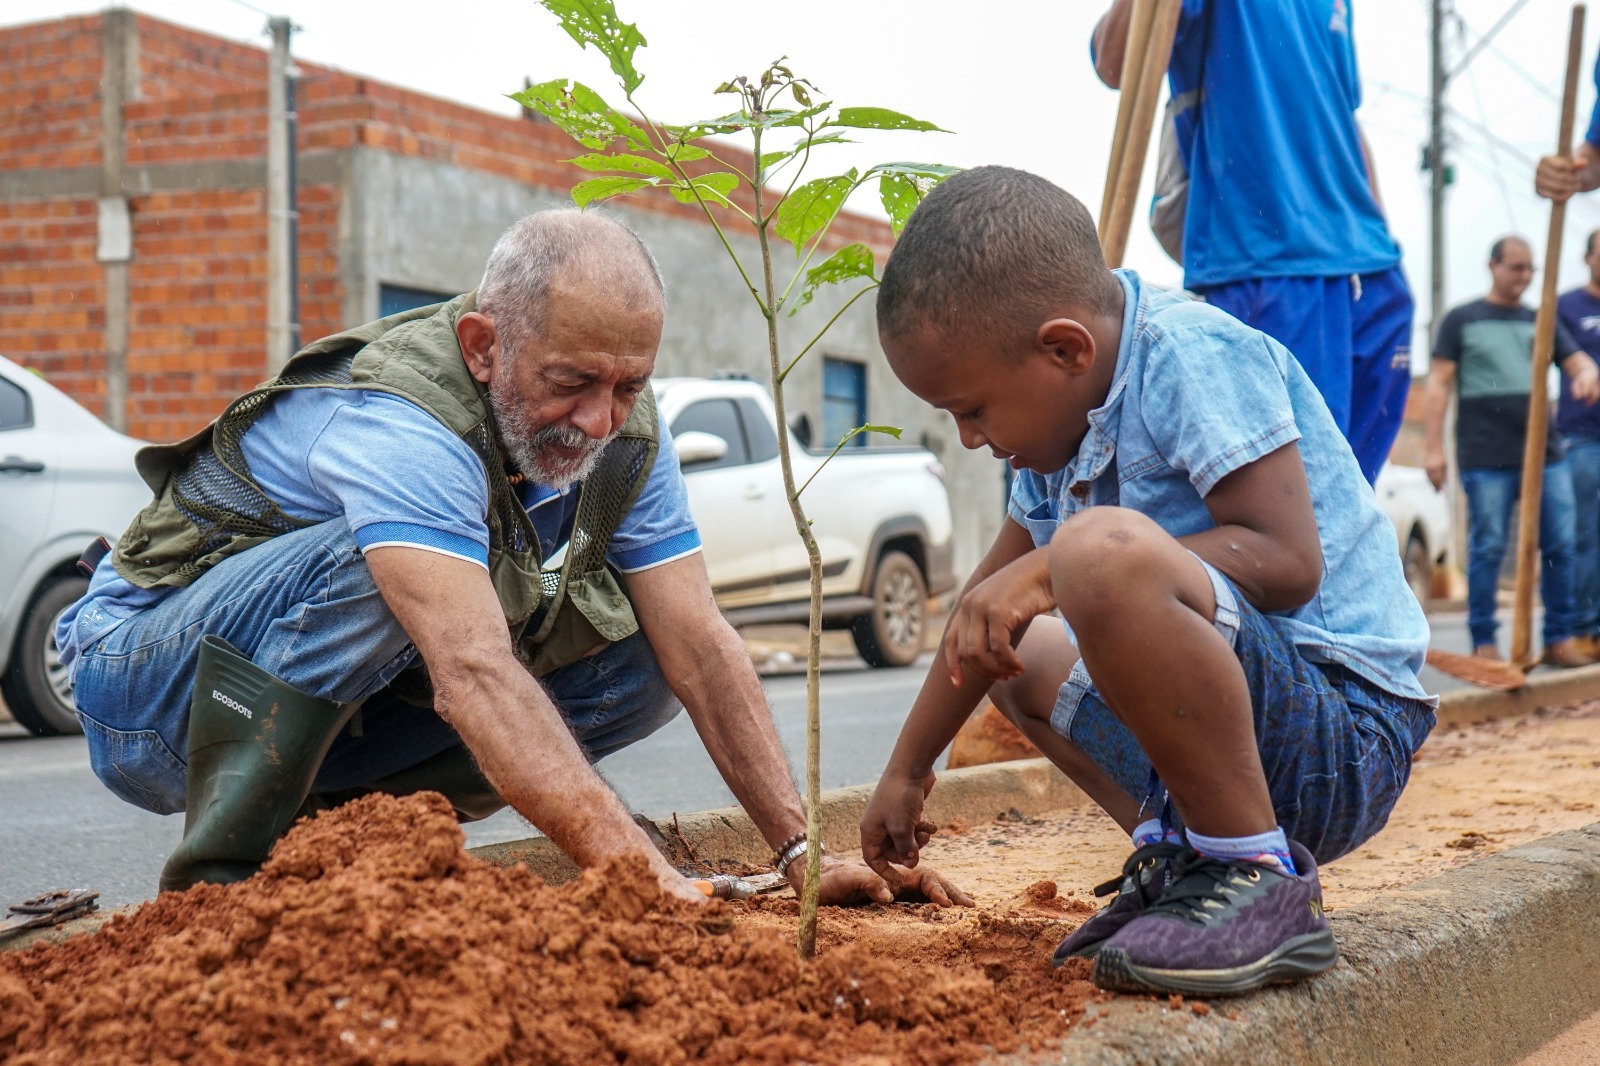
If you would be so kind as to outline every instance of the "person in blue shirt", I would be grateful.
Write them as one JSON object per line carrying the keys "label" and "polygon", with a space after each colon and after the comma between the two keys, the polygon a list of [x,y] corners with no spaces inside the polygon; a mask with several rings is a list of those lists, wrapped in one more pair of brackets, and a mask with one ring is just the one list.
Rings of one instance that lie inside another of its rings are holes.
{"label": "person in blue shirt", "polygon": [[[1600,187],[1600,99],[1597,100],[1591,113],[1591,120],[1583,138],[1569,158],[1553,153],[1541,157],[1535,170],[1535,188],[1538,194],[1557,202],[1564,202],[1575,193],[1592,191]],[[1600,54],[1597,54],[1593,77],[1596,88],[1600,91]]]}
{"label": "person in blue shirt", "polygon": [[[492,251],[479,289],[438,306],[380,321],[304,349],[267,392],[254,390],[185,446],[140,454],[146,472],[177,453],[176,472],[99,567],[84,598],[61,618],[56,638],[73,679],[92,768],[119,798],[159,813],[186,811],[184,838],[163,870],[162,889],[249,877],[294,817],[370,792],[443,793],[464,821],[510,804],[584,868],[634,854],[652,870],[664,893],[701,901],[704,897],[663,858],[590,764],[629,744],[639,742],[685,708],[732,792],[779,855],[779,867],[798,888],[806,817],[742,639],[717,611],[667,428],[632,419],[647,400],[664,314],[663,282],[645,245],[617,219],[562,209],[528,216],[505,233]],[[562,607],[538,614],[549,603],[558,550],[595,559],[588,535],[614,520],[585,517],[590,479],[616,478],[597,493],[639,488],[604,546],[604,562],[564,582]],[[823,858],[823,900],[890,900],[892,888],[862,864]],[[971,902],[936,876],[904,879],[936,902]],[[537,678],[546,635],[577,634]],[[169,581],[159,545],[175,544],[189,571]],[[608,454],[636,457],[620,468],[604,465]],[[204,540],[218,526],[245,532]]]}
{"label": "person in blue shirt", "polygon": [[1355,849],[1383,826],[1408,777],[1410,760],[1435,723],[1435,703],[1419,682],[1429,628],[1404,579],[1390,525],[1314,384],[1282,344],[1211,306],[1146,286],[1135,272],[1107,270],[1089,212],[1070,193],[1023,171],[986,166],[946,179],[911,216],[885,268],[878,296],[879,337],[895,375],[917,396],[952,415],[963,446],[988,449],[1016,470],[1006,521],[956,602],[942,644],[861,821],[864,858],[875,867],[916,862],[934,827],[922,818],[936,759],[985,695],[1131,835],[1133,847],[1113,902],[1061,943],[1054,958],[1094,957],[1094,980],[1116,990],[1228,995],[1332,967],[1337,949],[1322,913],[1317,866]]}
{"label": "person in blue shirt", "polygon": [[[1286,345],[1316,384],[1370,482],[1376,479],[1399,429],[1410,383],[1410,344],[1414,305],[1401,265],[1401,251],[1388,230],[1372,175],[1369,153],[1354,116],[1362,97],[1348,0],[1185,0],[1168,70],[1172,98],[1195,92],[1194,104],[1176,117],[1176,141],[1190,176],[1181,247],[1185,288]],[[1132,0],[1116,0],[1095,28],[1092,51],[1098,76],[1112,88],[1120,86]]]}
{"label": "person in blue shirt", "polygon": [[[1575,527],[1573,581],[1573,633],[1584,643],[1583,650],[1590,658],[1600,658],[1596,637],[1600,635],[1600,407],[1577,396],[1572,378],[1565,375],[1556,415],[1556,424],[1566,442],[1575,498]],[[1559,296],[1558,319],[1577,347],[1589,354],[1600,353],[1600,250],[1596,250],[1600,229],[1589,233],[1583,259],[1591,274],[1587,283]]]}

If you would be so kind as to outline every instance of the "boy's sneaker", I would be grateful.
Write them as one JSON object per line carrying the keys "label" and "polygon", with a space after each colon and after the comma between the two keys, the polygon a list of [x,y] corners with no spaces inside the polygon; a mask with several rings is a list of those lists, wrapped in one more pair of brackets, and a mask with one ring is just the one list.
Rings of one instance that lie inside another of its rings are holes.
{"label": "boy's sneaker", "polygon": [[1122,875],[1095,887],[1094,892],[1097,897],[1118,893],[1111,903],[1083,923],[1058,945],[1052,956],[1052,966],[1058,967],[1071,957],[1093,958],[1103,943],[1156,900],[1169,883],[1172,860],[1188,851],[1183,845],[1159,842],[1136,849],[1124,865]]}
{"label": "boy's sneaker", "polygon": [[1239,994],[1270,984],[1306,977],[1333,967],[1338,951],[1324,912],[1315,861],[1302,845],[1290,841],[1291,857],[1301,873],[1293,877],[1251,862],[1207,857],[1191,850],[1175,861],[1170,887],[1101,946],[1092,976],[1099,987],[1118,991],[1220,995]]}

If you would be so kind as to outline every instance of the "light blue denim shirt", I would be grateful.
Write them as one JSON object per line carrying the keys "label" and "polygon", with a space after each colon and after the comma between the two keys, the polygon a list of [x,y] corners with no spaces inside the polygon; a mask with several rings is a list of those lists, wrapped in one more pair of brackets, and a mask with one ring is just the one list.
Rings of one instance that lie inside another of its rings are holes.
{"label": "light blue denim shirt", "polygon": [[1224,476],[1290,443],[1299,441],[1322,545],[1323,578],[1315,597],[1298,609],[1264,615],[1311,661],[1339,663],[1397,695],[1428,699],[1417,678],[1430,639],[1427,622],[1404,578],[1393,530],[1315,386],[1293,356],[1277,341],[1206,304],[1144,287],[1134,271],[1116,271],[1126,295],[1115,377],[1104,405],[1089,413],[1089,428],[1076,457],[1062,470],[1046,475],[1024,470],[1014,480],[1008,512],[1043,547],[1058,526],[1084,507],[1118,505],[1147,515],[1177,538],[1215,527],[1203,499]]}

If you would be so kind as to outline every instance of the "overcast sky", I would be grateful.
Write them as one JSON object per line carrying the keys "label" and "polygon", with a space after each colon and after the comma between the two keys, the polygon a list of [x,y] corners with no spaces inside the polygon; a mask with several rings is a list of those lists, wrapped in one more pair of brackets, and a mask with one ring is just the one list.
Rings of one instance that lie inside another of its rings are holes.
{"label": "overcast sky", "polygon": [[[901,158],[973,166],[996,162],[1042,173],[1098,208],[1117,97],[1097,82],[1088,59],[1088,37],[1104,5],[1098,0],[897,3],[886,0],[804,0],[783,4],[711,4],[686,0],[618,0],[619,14],[636,23],[649,42],[636,61],[647,79],[638,97],[657,121],[684,121],[724,113],[731,98],[712,96],[710,89],[732,75],[756,73],[780,55],[839,104],[888,106],[937,123],[954,134],[876,134],[822,159],[829,171]],[[581,52],[534,0],[470,0],[453,4],[407,0],[135,0],[140,11],[236,40],[264,43],[262,9],[289,16],[299,25],[294,52],[311,61],[508,114],[517,108],[504,98],[528,75],[537,80],[574,76],[619,103],[609,70],[593,51]],[[1448,203],[1447,302],[1482,294],[1488,245],[1503,232],[1528,234],[1542,263],[1549,206],[1531,193],[1532,160],[1554,147],[1570,7],[1559,0],[1528,1],[1451,86],[1453,156],[1457,178]],[[1428,0],[1351,0],[1366,100],[1359,114],[1377,159],[1380,187],[1419,302],[1419,329],[1428,316],[1427,179],[1418,169],[1420,148],[1427,138]],[[1459,19],[1446,40],[1458,58],[1516,3],[1512,0],[1456,0]],[[1569,209],[1561,285],[1583,283],[1582,238],[1600,224],[1600,192]],[[1136,220],[1127,263],[1161,284],[1176,284],[1182,274]],[[1600,11],[1589,19],[1576,134],[1581,138],[1595,94],[1589,71],[1600,30]],[[74,0],[30,0],[27,21],[95,10]],[[858,206],[875,211],[875,198],[863,191]]]}

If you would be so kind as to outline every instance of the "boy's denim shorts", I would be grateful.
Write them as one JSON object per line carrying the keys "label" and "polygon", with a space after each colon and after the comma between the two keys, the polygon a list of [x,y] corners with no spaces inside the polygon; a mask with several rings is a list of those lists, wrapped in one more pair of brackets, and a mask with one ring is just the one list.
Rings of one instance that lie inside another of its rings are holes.
{"label": "boy's denim shorts", "polygon": [[[1216,628],[1236,650],[1248,683],[1260,756],[1281,828],[1322,863],[1348,853],[1375,835],[1385,824],[1408,779],[1412,757],[1437,722],[1431,701],[1393,694],[1341,665],[1310,661],[1258,611],[1242,599],[1229,579],[1206,563],[1217,598]],[[1051,716],[1051,728],[1080,748],[1134,799],[1144,798],[1153,768],[1137,741],[1100,696],[1081,661],[1061,689]]]}

